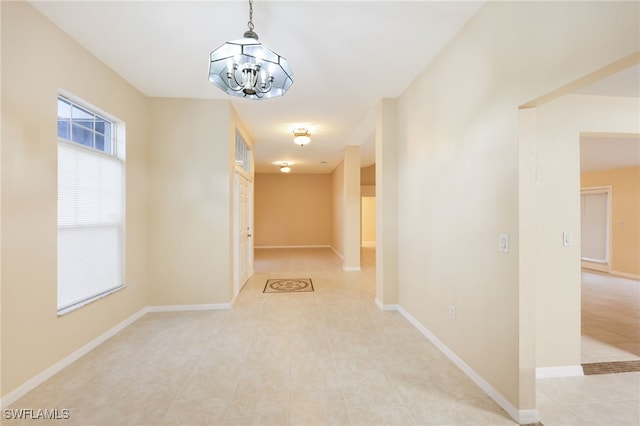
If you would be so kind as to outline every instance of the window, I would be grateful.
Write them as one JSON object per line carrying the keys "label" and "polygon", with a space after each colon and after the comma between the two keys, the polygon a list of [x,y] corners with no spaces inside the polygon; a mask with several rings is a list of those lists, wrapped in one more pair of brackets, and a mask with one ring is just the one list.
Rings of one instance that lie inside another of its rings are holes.
{"label": "window", "polygon": [[58,287],[57,308],[59,314],[63,314],[123,287],[124,281],[124,151],[115,139],[117,126],[116,122],[60,96],[58,102],[58,213],[57,217],[58,235]]}
{"label": "window", "polygon": [[111,154],[115,154],[113,141],[114,131],[114,126],[112,122],[73,102],[61,96],[58,99],[58,137],[70,141]]}
{"label": "window", "polygon": [[247,144],[242,137],[239,132],[236,131],[235,152],[235,164],[246,172],[250,174],[251,172],[251,152]]}
{"label": "window", "polygon": [[609,264],[609,204],[610,190],[607,188],[590,188],[581,190],[581,257],[583,261],[604,264]]}

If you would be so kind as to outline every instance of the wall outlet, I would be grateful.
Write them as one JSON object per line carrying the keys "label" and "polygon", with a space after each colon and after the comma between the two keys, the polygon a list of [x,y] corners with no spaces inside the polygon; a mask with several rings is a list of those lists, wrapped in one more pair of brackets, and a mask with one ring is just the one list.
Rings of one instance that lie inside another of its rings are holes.
{"label": "wall outlet", "polygon": [[450,305],[449,310],[449,315],[452,320],[455,320],[456,318],[456,309],[455,305]]}

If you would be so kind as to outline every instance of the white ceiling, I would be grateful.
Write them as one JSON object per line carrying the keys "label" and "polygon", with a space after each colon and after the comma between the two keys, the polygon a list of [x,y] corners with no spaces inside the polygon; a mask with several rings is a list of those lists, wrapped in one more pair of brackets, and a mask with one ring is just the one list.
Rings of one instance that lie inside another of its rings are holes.
{"label": "white ceiling", "polygon": [[[380,97],[398,97],[412,81],[482,5],[481,1],[460,2],[456,1],[254,1],[253,21],[261,42],[287,58],[294,72],[294,85],[284,97],[255,101],[229,97],[210,83],[207,78],[209,53],[226,41],[240,38],[247,28],[248,0],[231,1],[85,2],[31,1],[32,5],[131,84],[148,96],[217,99],[229,99],[255,141],[256,172],[278,172],[275,161],[294,161],[293,172],[315,173],[330,172],[341,162],[344,145],[362,145],[362,166],[373,164],[375,158],[374,145],[375,106]],[[291,129],[302,125],[309,127],[312,133],[312,143],[302,148],[293,144]]]}
{"label": "white ceiling", "polygon": [[[610,135],[590,135],[582,136],[580,144],[581,172],[588,172],[640,166],[640,135],[614,134]],[[640,65],[635,65],[576,91],[575,94],[602,96],[631,97],[640,100]]]}
{"label": "white ceiling", "polygon": [[580,150],[581,172],[589,172],[607,170],[630,167],[640,166],[640,135],[633,135],[613,134],[611,135],[603,135],[595,136],[589,135],[580,137]]}
{"label": "white ceiling", "polygon": [[[295,163],[293,173],[329,173],[341,162],[344,145],[361,145],[362,166],[373,164],[375,159],[374,139],[375,107],[380,97],[398,97],[482,5],[482,1],[461,2],[457,1],[270,1],[254,0],[254,28],[263,43],[287,58],[294,71],[294,84],[285,97],[256,101],[230,97],[208,82],[208,54],[226,41],[240,38],[248,21],[248,1],[103,1],[31,1],[33,6],[135,87],[148,96],[198,98],[231,100],[255,143],[256,172],[278,172],[277,160]],[[582,144],[582,165],[589,169],[602,169],[615,164],[639,165],[638,138],[591,138]],[[640,66],[635,66],[581,89],[575,94],[640,97]],[[310,127],[313,143],[301,148],[293,144],[291,128]]]}

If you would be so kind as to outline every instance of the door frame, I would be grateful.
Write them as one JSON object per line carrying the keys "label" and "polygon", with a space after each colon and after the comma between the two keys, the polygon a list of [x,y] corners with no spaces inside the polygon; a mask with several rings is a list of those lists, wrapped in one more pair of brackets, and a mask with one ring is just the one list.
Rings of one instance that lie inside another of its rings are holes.
{"label": "door frame", "polygon": [[[606,246],[605,250],[606,254],[606,258],[605,262],[602,262],[591,259],[586,259],[581,255],[581,267],[587,269],[610,273],[612,269],[611,261],[612,257],[611,249],[612,245],[612,217],[611,213],[612,203],[612,186],[608,185],[606,186],[585,187],[580,189],[581,196],[583,195],[606,194],[607,196],[606,200],[607,204],[606,209]],[[582,233],[582,225],[580,231]]]}

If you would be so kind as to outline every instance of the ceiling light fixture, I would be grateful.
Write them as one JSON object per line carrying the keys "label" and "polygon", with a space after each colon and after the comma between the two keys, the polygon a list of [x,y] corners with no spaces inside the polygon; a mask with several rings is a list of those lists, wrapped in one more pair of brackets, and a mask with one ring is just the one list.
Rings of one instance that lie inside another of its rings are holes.
{"label": "ceiling light fixture", "polygon": [[310,134],[307,128],[298,128],[293,130],[294,138],[294,143],[301,146],[307,145],[311,140]]}
{"label": "ceiling light fixture", "polygon": [[290,173],[291,169],[290,165],[286,162],[283,162],[281,166],[280,167],[280,171],[283,173]]}
{"label": "ceiling light fixture", "polygon": [[254,99],[270,98],[284,95],[293,82],[293,73],[286,59],[282,57],[258,41],[258,35],[253,31],[254,27],[252,20],[253,12],[253,0],[249,0],[249,13],[248,30],[244,34],[242,39],[227,42],[210,53],[209,80],[220,89],[230,95]]}

